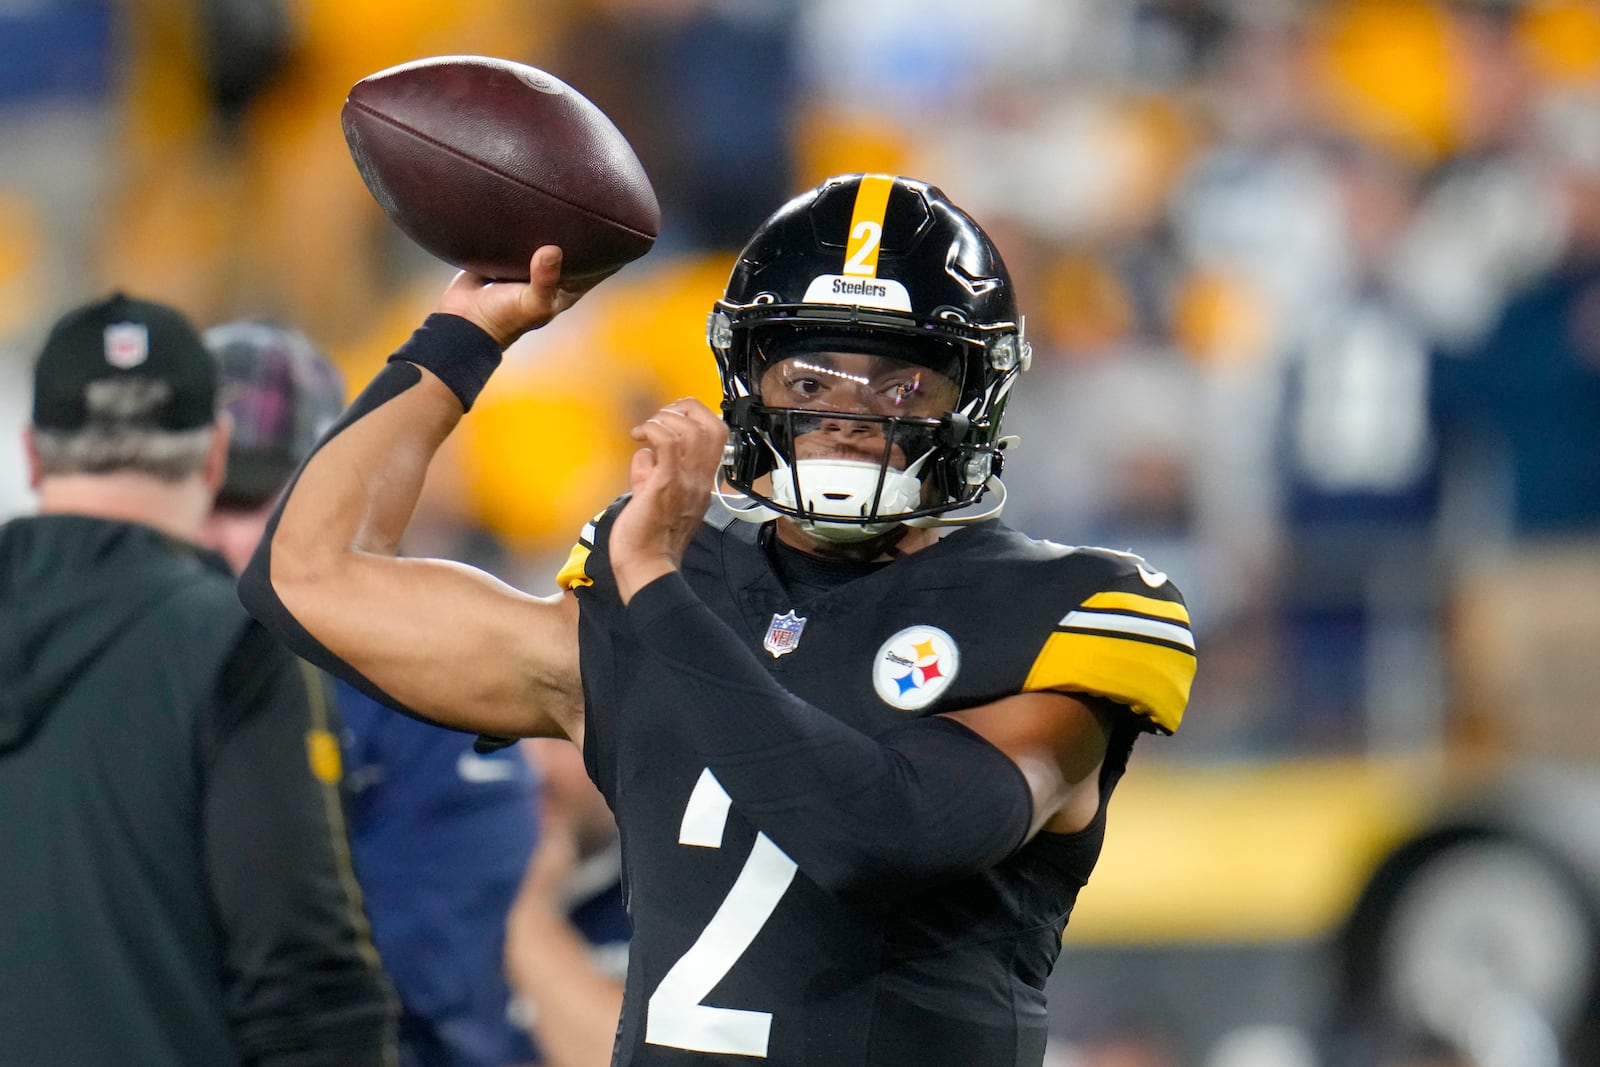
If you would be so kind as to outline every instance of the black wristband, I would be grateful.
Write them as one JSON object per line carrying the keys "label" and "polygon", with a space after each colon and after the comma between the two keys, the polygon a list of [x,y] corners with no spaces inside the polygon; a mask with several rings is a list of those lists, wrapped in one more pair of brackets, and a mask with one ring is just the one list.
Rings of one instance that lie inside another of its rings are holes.
{"label": "black wristband", "polygon": [[482,329],[464,318],[452,314],[433,313],[390,358],[389,362],[403,361],[422,367],[438,377],[457,397],[465,411],[470,411],[473,403],[502,359],[501,347]]}

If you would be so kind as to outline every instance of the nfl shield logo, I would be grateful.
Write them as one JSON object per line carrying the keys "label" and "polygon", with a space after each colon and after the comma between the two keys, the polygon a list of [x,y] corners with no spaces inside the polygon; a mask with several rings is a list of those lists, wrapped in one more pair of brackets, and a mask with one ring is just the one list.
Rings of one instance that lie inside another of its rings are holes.
{"label": "nfl shield logo", "polygon": [[146,362],[149,352],[148,327],[141,323],[126,322],[109,325],[105,328],[104,335],[105,358],[109,364],[120,369],[129,369]]}
{"label": "nfl shield logo", "polygon": [[775,659],[795,650],[807,620],[803,617],[798,617],[792,610],[782,615],[774,614],[763,643],[765,648]]}

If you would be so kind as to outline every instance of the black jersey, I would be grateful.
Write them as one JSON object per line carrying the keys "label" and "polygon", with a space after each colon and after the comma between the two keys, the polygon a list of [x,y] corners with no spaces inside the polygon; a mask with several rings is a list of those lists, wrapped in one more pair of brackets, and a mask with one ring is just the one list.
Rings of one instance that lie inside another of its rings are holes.
{"label": "black jersey", "polygon": [[617,595],[605,548],[616,505],[586,528],[560,579],[581,601],[581,665],[586,696],[585,762],[620,824],[634,934],[615,1064],[638,1067],[709,1063],[998,1067],[1040,1064],[1046,1037],[1045,987],[1071,909],[1100,852],[1107,800],[1139,732],[1171,732],[1181,720],[1195,663],[1186,610],[1173,585],[1135,556],[1031,540],[994,522],[961,529],[923,550],[797,604],[776,575],[755,526],[733,520],[700,528],[682,568],[696,594],[738,633],[780,685],[873,737],[913,717],[981,705],[1024,691],[1059,689],[1109,699],[1124,708],[1102,773],[1100,814],[1077,835],[1040,834],[1002,863],[978,874],[874,900],[846,899],[825,892],[733,803],[693,748],[650,713],[660,689]]}

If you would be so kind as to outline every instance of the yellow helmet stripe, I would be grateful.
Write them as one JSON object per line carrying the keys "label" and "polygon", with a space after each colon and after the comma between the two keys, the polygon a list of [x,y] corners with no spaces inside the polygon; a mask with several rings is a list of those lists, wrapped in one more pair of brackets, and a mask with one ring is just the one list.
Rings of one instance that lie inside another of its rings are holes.
{"label": "yellow helmet stripe", "polygon": [[895,180],[887,175],[865,175],[860,182],[854,205],[847,242],[846,255],[842,273],[853,276],[876,277],[879,252],[888,197]]}

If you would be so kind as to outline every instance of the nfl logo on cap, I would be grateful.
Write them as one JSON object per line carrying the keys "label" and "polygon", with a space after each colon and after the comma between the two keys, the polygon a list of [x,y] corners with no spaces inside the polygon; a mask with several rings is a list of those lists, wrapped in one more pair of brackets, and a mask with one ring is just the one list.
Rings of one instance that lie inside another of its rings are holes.
{"label": "nfl logo on cap", "polygon": [[114,367],[126,370],[143,364],[149,356],[149,329],[144,323],[122,322],[106,326],[104,332],[104,350],[107,363]]}

